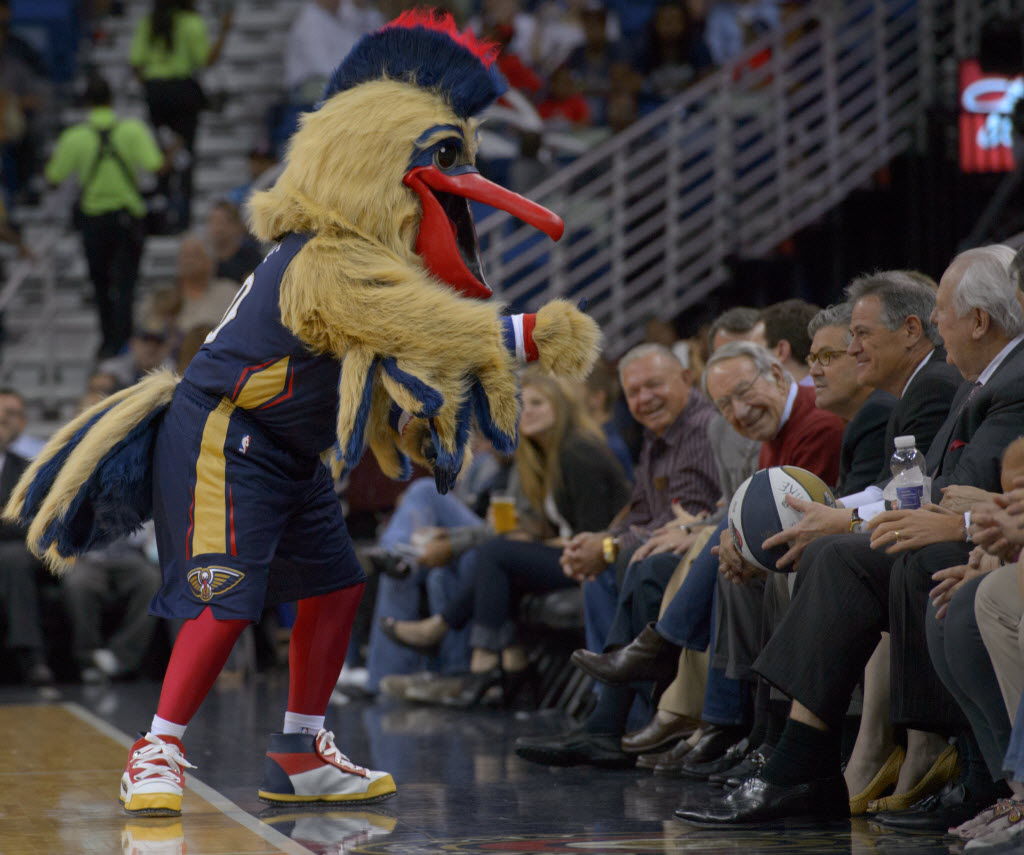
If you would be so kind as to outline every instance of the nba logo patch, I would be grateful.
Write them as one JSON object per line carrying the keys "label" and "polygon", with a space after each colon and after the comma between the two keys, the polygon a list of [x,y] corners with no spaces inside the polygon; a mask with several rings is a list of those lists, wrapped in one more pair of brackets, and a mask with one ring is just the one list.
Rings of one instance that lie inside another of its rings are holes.
{"label": "nba logo patch", "polygon": [[246,454],[250,445],[251,441],[251,436],[247,434],[243,436],[239,446],[238,451],[243,454]]}

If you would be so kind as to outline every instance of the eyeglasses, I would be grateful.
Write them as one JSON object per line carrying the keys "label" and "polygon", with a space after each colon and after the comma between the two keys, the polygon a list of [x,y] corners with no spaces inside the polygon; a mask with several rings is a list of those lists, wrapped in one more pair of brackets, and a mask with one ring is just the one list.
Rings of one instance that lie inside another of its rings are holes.
{"label": "eyeglasses", "polygon": [[808,366],[813,368],[817,363],[823,367],[827,367],[833,359],[847,354],[846,350],[832,350],[822,349],[816,353],[810,352],[806,358],[806,362]]}
{"label": "eyeglasses", "polygon": [[735,387],[732,393],[717,399],[713,402],[720,412],[724,414],[731,411],[735,400],[740,400],[750,405],[753,391],[755,385],[760,378],[766,375],[759,375],[752,380]]}

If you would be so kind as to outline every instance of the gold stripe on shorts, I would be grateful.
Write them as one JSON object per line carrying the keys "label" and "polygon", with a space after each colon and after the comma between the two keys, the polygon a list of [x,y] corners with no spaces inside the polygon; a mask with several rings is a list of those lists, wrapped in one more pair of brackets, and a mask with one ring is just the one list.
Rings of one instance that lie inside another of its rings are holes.
{"label": "gold stripe on shorts", "polygon": [[208,417],[203,432],[200,450],[196,465],[196,481],[194,497],[194,529],[191,554],[227,553],[226,534],[227,515],[225,443],[231,416],[236,406],[224,397]]}

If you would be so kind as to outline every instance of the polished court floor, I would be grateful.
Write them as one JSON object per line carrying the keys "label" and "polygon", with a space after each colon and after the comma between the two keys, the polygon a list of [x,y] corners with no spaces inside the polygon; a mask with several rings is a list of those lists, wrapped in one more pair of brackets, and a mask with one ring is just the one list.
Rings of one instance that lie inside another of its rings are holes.
{"label": "polished court floor", "polygon": [[402,853],[622,853],[801,853],[857,855],[935,855],[960,852],[950,837],[890,834],[861,819],[827,828],[778,828],[766,830],[710,830],[693,828],[670,819],[678,803],[707,798],[704,787],[656,778],[643,771],[608,772],[585,768],[551,769],[520,761],[511,750],[516,736],[543,732],[559,722],[547,714],[507,714],[495,711],[460,713],[366,701],[333,704],[327,723],[336,733],[339,746],[359,762],[392,772],[400,788],[396,798],[362,811],[269,809],[256,798],[266,732],[279,729],[286,688],[282,674],[244,684],[218,684],[186,735],[189,760],[196,764],[181,820],[129,819],[117,803],[117,785],[127,745],[153,714],[158,688],[154,683],[115,684],[109,687],[61,687],[59,697],[46,697],[26,688],[0,686],[0,855],[264,855],[268,853]]}

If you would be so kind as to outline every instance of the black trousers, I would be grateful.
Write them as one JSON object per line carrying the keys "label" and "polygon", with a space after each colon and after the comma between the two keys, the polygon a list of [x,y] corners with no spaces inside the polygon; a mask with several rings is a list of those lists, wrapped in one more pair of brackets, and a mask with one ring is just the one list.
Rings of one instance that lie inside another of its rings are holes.
{"label": "black trousers", "polygon": [[102,339],[99,356],[103,358],[115,355],[125,346],[131,336],[135,290],[144,243],[144,230],[142,221],[124,210],[82,218],[81,234],[90,278],[92,282],[101,329]]}
{"label": "black trousers", "polygon": [[966,716],[993,780],[1004,779],[1003,760],[1010,742],[1011,725],[995,673],[976,621],[974,604],[977,589],[985,577],[978,577],[965,584],[955,595],[943,620],[936,620],[934,607],[929,604],[926,625],[928,650],[937,673]]}
{"label": "black trousers", "polygon": [[930,603],[927,593],[937,584],[931,577],[937,571],[966,563],[971,549],[966,543],[949,542],[932,545],[911,553],[895,564],[891,577],[889,607],[891,635],[892,718],[894,723],[916,729],[953,735],[967,728],[967,722],[959,705],[949,692],[932,663],[926,635],[926,619]]}
{"label": "black trousers", "polygon": [[[965,544],[939,544],[896,557],[870,548],[868,534],[823,537],[802,559],[792,604],[752,669],[791,698],[800,702],[834,729],[840,728],[853,692],[884,630],[891,631],[893,650],[901,650],[898,661],[894,654],[892,674],[894,722],[941,733],[959,731],[963,721],[956,704],[936,675],[928,656],[923,623],[932,571],[964,562],[968,550]],[[901,716],[930,708],[929,716],[909,721]],[[890,619],[890,598],[901,607]],[[927,584],[920,576],[927,573]]]}
{"label": "black trousers", "polygon": [[[191,78],[176,79],[152,79],[145,82],[145,95],[152,125],[156,128],[167,127],[181,137],[185,148],[190,156],[189,165],[179,173],[182,192],[184,196],[183,227],[188,227],[195,151],[195,144],[200,112],[206,107],[206,98],[198,82]],[[170,197],[171,172],[159,176],[158,189]]]}
{"label": "black trousers", "polygon": [[39,562],[29,553],[22,540],[0,542],[0,612],[3,618],[4,633],[2,647],[15,650],[42,652],[44,645],[39,604],[39,589],[37,581]]}
{"label": "black trousers", "polygon": [[629,644],[649,623],[657,620],[665,590],[681,558],[673,553],[651,556],[628,566],[622,581],[615,614],[606,641],[606,649],[616,649]]}
{"label": "black trousers", "polygon": [[578,584],[564,575],[559,562],[562,549],[544,544],[512,540],[495,537],[473,550],[473,566],[448,606],[441,613],[451,628],[462,628],[472,619],[470,641],[471,647],[499,651],[518,641],[516,617],[522,596],[528,593],[542,593],[574,587]]}

